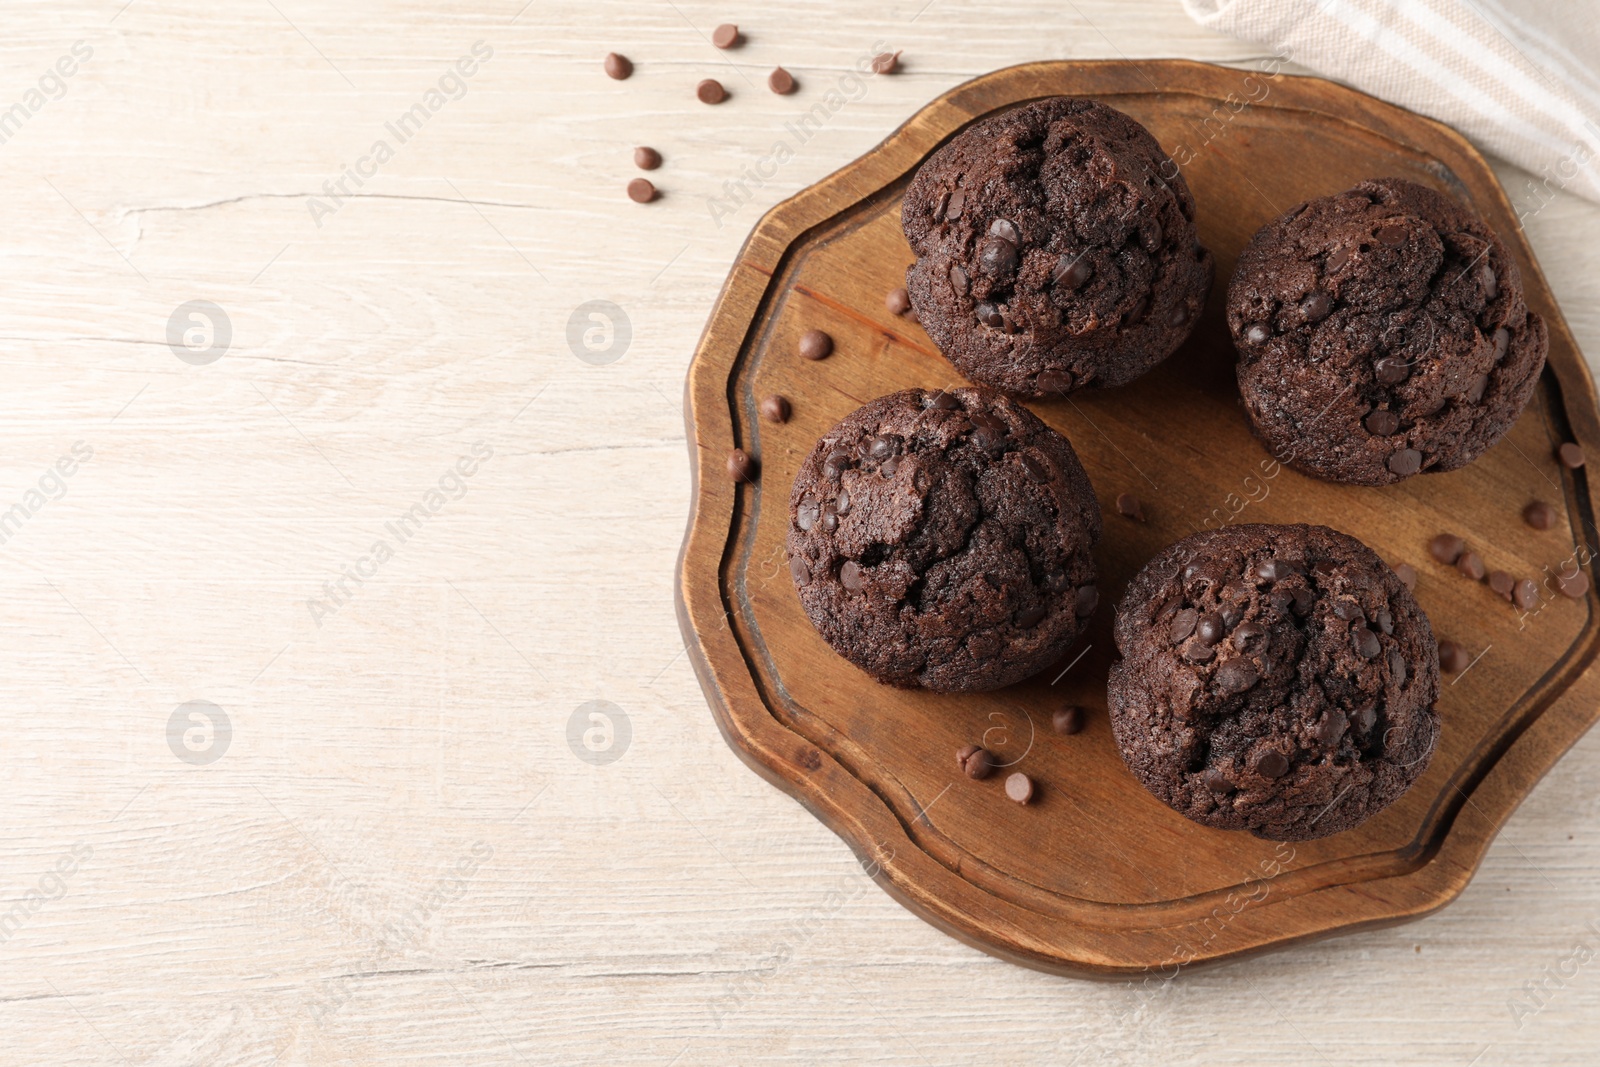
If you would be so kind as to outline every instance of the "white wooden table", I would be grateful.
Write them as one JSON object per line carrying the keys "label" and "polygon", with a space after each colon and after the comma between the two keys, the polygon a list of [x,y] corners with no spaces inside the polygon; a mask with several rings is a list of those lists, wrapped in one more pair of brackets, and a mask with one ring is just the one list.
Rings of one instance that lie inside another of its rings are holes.
{"label": "white wooden table", "polygon": [[[10,5],[0,43],[0,279],[1,714],[4,718],[0,1058],[4,1064],[789,1063],[1592,1064],[1600,1037],[1600,735],[1581,742],[1511,821],[1463,898],[1434,918],[1183,977],[1152,996],[1020,970],[949,940],[890,901],[821,824],[742,766],[718,735],[681,648],[671,584],[690,491],[679,392],[692,347],[737,246],[764,209],[868,149],[929,98],[973,75],[1026,59],[1172,55],[1247,62],[1253,48],[1196,30],[1173,0],[963,0],[727,6],[599,0],[322,4],[301,0],[103,0]],[[1581,345],[1600,357],[1600,207],[1559,195],[1527,228]],[[843,85],[847,99],[827,124],[728,213],[710,207],[824,91]],[[611,363],[568,338],[574,309],[597,299],[622,307],[632,332]],[[660,148],[662,200],[641,208],[623,196],[635,143]],[[582,760],[589,701],[614,704],[608,763]],[[848,90],[855,61],[882,47],[904,50],[905,71]],[[745,48],[721,54],[705,38],[727,19],[746,26]],[[713,110],[692,99],[699,78],[720,77],[734,97]],[[764,75],[780,62],[803,83],[793,98],[768,93]],[[611,48],[638,65],[626,83],[600,74]],[[1537,1012],[1520,988],[1544,982]]]}

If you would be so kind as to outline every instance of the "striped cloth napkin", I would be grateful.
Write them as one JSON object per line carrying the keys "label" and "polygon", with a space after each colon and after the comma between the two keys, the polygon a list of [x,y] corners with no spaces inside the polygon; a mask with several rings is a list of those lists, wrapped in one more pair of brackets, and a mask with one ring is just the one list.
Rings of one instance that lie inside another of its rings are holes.
{"label": "striped cloth napkin", "polygon": [[1181,0],[1188,14],[1203,27],[1273,48],[1278,56],[1450,125],[1483,148],[1533,173],[1525,188],[1507,190],[1520,218],[1543,206],[1561,190],[1600,202],[1600,4],[1593,0]]}

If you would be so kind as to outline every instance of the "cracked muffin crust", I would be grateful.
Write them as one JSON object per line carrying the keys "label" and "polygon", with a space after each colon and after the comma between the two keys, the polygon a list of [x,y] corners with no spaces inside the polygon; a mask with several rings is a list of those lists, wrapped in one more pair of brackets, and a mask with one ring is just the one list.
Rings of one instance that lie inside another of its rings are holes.
{"label": "cracked muffin crust", "polygon": [[1400,178],[1364,181],[1347,192],[1303,204],[1259,230],[1240,257],[1227,296],[1227,322],[1240,356],[1238,382],[1257,435],[1282,461],[1323,479],[1363,485],[1387,485],[1421,472],[1454,470],[1477,458],[1508,431],[1531,396],[1549,347],[1545,323],[1525,306],[1519,270],[1503,243],[1474,213],[1442,194]]}
{"label": "cracked muffin crust", "polygon": [[1325,836],[1356,826],[1397,799],[1427,767],[1437,741],[1438,652],[1428,619],[1391,569],[1360,541],[1323,526],[1241,524],[1186,537],[1161,552],[1135,577],[1118,609],[1114,637],[1123,658],[1110,671],[1109,700],[1113,733],[1126,764],[1153,795],[1194,822],[1275,840],[1301,840]]}
{"label": "cracked muffin crust", "polygon": [[1037,397],[1129,382],[1168,357],[1189,334],[1208,296],[1214,272],[1213,256],[1196,240],[1194,199],[1178,169],[1147,130],[1126,115],[1097,101],[1059,97],[1028,104],[972,125],[927,159],[909,185],[902,206],[902,228],[918,260],[908,269],[906,284],[919,321],[944,355],[969,379],[1018,395]]}
{"label": "cracked muffin crust", "polygon": [[1101,513],[1087,476],[1068,441],[1019,404],[989,389],[963,388],[949,391],[907,390],[879,398],[850,414],[820,440],[800,468],[792,491],[787,546],[792,576],[803,607],[821,635],[838,653],[883,683],[945,691],[969,691],[999,688],[1034,674],[1059,658],[1081,631],[1099,601],[1092,548],[1101,534]]}

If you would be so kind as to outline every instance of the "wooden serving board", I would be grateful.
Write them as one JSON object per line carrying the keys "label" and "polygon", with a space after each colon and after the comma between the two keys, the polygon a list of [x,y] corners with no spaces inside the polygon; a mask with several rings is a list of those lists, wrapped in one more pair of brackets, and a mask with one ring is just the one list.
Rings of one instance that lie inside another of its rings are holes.
{"label": "wooden serving board", "polygon": [[[1003,958],[1057,972],[1100,977],[1151,976],[1349,930],[1413,919],[1449,903],[1465,887],[1495,833],[1542,775],[1600,714],[1594,593],[1578,601],[1555,595],[1531,617],[1427,556],[1427,540],[1444,529],[1461,534],[1492,568],[1543,581],[1574,556],[1585,568],[1599,538],[1585,472],[1561,469],[1552,450],[1571,438],[1600,458],[1600,414],[1592,381],[1489,166],[1461,137],[1438,124],[1327,82],[1176,62],[1040,62],[985,75],[938,98],[872,152],[771,211],[752,231],[714,309],[688,375],[685,401],[695,479],[694,509],[680,561],[679,619],[719,728],[747,764],[796,797],[850,844],[887,892],[942,930]],[[900,195],[922,159],[978,116],[1056,93],[1099,98],[1135,117],[1178,159],[1197,200],[1200,238],[1217,255],[1217,284],[1196,335],[1160,368],[1129,386],[1030,405],[1075,444],[1106,513],[1101,608],[1088,632],[1057,666],[1031,681],[991,694],[947,695],[884,688],[829,650],[804,616],[784,561],[788,498],[798,465],[820,435],[861,403],[898,389],[962,383],[918,326],[883,306],[912,258],[899,226]],[[1317,841],[1283,845],[1191,824],[1148,795],[1119,760],[1105,711],[1112,611],[1130,577],[1161,547],[1196,530],[1236,521],[1323,523],[1358,536],[1392,563],[1411,562],[1421,574],[1416,593],[1439,635],[1463,643],[1477,662],[1443,684],[1441,737],[1431,767],[1404,798],[1360,828]],[[1272,467],[1246,425],[1220,306],[1237,253],[1260,225],[1298,202],[1388,174],[1423,182],[1470,202],[1506,240],[1521,266],[1530,304],[1550,324],[1550,364],[1531,403],[1506,440],[1468,468],[1379,489],[1332,485]],[[1024,808],[1004,798],[1003,773],[978,783],[956,773],[956,748],[979,740],[1037,782],[1036,800]],[[1050,711],[1067,701],[1094,709],[1083,734],[1055,736]],[[727,451],[737,445],[760,459],[759,481],[736,487],[725,474]],[[836,352],[820,363],[796,355],[798,336],[813,326],[834,335]],[[1554,504],[1562,519],[1547,533],[1527,528],[1519,513],[1534,498]],[[795,415],[783,426],[759,420],[757,402],[774,391],[792,399]],[[1124,491],[1145,500],[1146,525],[1119,516],[1112,503]]]}

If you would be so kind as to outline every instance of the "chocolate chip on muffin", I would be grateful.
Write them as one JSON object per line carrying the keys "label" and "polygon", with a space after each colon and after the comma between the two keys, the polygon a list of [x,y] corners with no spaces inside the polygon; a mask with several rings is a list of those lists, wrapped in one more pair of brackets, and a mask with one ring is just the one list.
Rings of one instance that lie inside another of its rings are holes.
{"label": "chocolate chip on muffin", "polygon": [[1245,830],[1274,841],[1310,839],[1353,828],[1397,799],[1427,767],[1438,734],[1439,652],[1428,620],[1394,572],[1358,540],[1322,526],[1242,524],[1189,536],[1163,550],[1134,578],[1116,616],[1115,639],[1123,659],[1112,668],[1109,690],[1112,730],[1125,762],[1152,794],[1183,815],[1210,827]]}
{"label": "chocolate chip on muffin", "polygon": [[963,388],[946,391],[912,389],[879,398],[850,414],[820,440],[801,466],[792,491],[787,548],[800,601],[817,630],[838,653],[883,683],[945,691],[991,690],[1020,680],[1054,663],[1082,631],[1098,600],[1092,547],[1101,535],[1101,513],[1086,475],[1069,442],[1016,402],[986,388]]}
{"label": "chocolate chip on muffin", "polygon": [[1205,302],[1215,270],[1211,255],[1196,241],[1194,201],[1183,177],[1149,132],[1128,116],[1096,101],[1059,97],[1039,101],[976,123],[928,158],[906,190],[901,225],[918,259],[907,271],[907,287],[919,321],[947,358],[969,378],[1017,395],[1039,397],[1129,382],[1165,359],[1188,336]]}
{"label": "chocolate chip on muffin", "polygon": [[1257,434],[1282,461],[1322,479],[1364,485],[1387,485],[1419,473],[1454,470],[1471,462],[1504,436],[1528,401],[1545,361],[1549,340],[1544,322],[1526,306],[1518,267],[1504,244],[1475,213],[1445,195],[1400,178],[1364,181],[1348,192],[1304,203],[1261,229],[1240,256],[1227,296],[1227,321],[1240,357],[1237,380]]}

